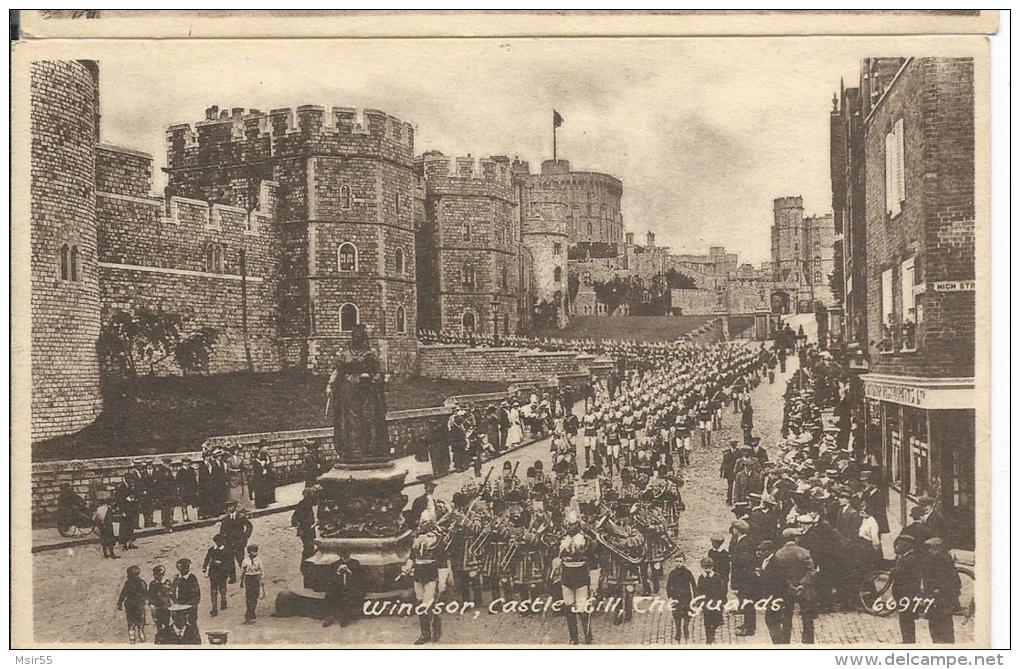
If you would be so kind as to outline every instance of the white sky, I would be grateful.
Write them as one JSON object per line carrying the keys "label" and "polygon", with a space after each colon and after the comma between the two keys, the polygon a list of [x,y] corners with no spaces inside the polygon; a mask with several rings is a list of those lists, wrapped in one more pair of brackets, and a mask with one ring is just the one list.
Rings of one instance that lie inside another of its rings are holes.
{"label": "white sky", "polygon": [[269,108],[312,104],[377,108],[416,125],[416,153],[435,148],[449,155],[519,155],[537,170],[542,159],[551,157],[551,117],[553,107],[565,118],[559,133],[559,154],[576,168],[607,172],[624,180],[624,225],[641,239],[648,228],[656,231],[658,244],[672,247],[675,252],[704,252],[709,245],[723,245],[752,263],[768,260],[773,197],[803,194],[806,214],[830,211],[828,123],[832,95],[843,76],[855,86],[860,58],[878,53],[862,52],[854,39],[794,38],[700,39],[582,39],[267,41],[262,44],[192,42],[169,51],[166,43],[151,48],[143,43],[100,60],[104,141],[151,152],[156,161],[155,191],[164,185],[165,130],[170,124],[201,121],[206,106]]}

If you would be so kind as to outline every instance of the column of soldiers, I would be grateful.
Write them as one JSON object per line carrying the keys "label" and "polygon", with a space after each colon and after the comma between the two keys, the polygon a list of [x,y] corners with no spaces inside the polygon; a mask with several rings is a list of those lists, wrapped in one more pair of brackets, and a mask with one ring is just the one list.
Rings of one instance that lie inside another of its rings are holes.
{"label": "column of soldiers", "polygon": [[[659,593],[664,583],[663,563],[678,552],[683,480],[680,468],[688,460],[694,431],[700,428],[705,446],[711,442],[711,431],[717,429],[729,388],[737,378],[761,377],[762,359],[754,346],[727,344],[708,346],[677,344],[669,346],[621,345],[621,355],[655,363],[630,366],[615,384],[599,382],[585,398],[585,416],[570,434],[565,420],[555,422],[548,470],[540,460],[519,477],[519,464],[505,463],[498,475],[492,470],[462,488],[448,504],[430,502],[428,495],[412,504],[415,539],[404,573],[413,579],[418,602],[430,605],[447,596],[494,609],[507,602],[528,602],[544,595],[563,602],[570,644],[593,643],[591,612],[606,610],[619,625],[632,619],[634,595]],[[442,632],[438,614],[428,613],[419,617],[419,644],[437,641]],[[538,612],[533,606],[516,608],[523,616]],[[446,572],[451,574],[454,588],[446,588]]]}
{"label": "column of soldiers", "polygon": [[[885,498],[880,487],[881,473],[853,446],[846,415],[839,410],[847,391],[830,356],[810,346],[801,349],[801,369],[791,378],[785,396],[783,438],[776,461],[772,461],[758,439],[745,430],[745,444],[732,440],[723,455],[719,474],[727,480],[728,496],[736,520],[731,522],[728,554],[729,586],[743,603],[771,597],[783,606],[766,610],[765,621],[774,644],[791,643],[793,614],[798,611],[802,625],[802,643],[814,643],[814,621],[819,613],[840,609],[855,610],[862,606],[862,586],[868,573],[885,564],[881,537],[889,532]],[[904,528],[894,544],[898,564],[892,569],[894,597],[910,599],[929,596],[935,604],[927,611],[933,642],[953,641],[953,614],[958,604],[960,582],[947,549],[944,521],[930,498],[921,498],[911,514],[916,522]],[[899,612],[903,642],[914,643],[915,606]],[[743,622],[737,635],[755,634],[757,613],[753,605],[743,606]]]}

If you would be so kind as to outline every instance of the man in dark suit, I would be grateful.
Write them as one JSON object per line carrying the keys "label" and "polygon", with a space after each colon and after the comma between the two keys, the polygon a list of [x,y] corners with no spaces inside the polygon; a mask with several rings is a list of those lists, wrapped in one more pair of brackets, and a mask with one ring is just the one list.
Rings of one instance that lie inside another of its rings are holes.
{"label": "man in dark suit", "polygon": [[937,537],[933,537],[924,542],[925,556],[926,560],[922,574],[921,589],[925,597],[931,598],[932,604],[926,614],[928,619],[930,636],[933,643],[946,644],[955,643],[953,615],[958,607],[961,590],[961,583],[954,560],[945,548],[943,540]]}
{"label": "man in dark suit", "polygon": [[945,518],[942,513],[935,508],[935,500],[929,496],[923,496],[918,499],[918,504],[926,509],[926,513],[922,520],[929,531],[930,538],[937,538],[947,543],[947,523]]}
{"label": "man in dark suit", "polygon": [[731,523],[729,550],[731,561],[731,586],[742,603],[749,599],[751,603],[741,607],[743,614],[743,623],[735,633],[739,636],[749,636],[755,634],[757,618],[753,602],[757,597],[756,589],[757,581],[756,571],[758,564],[756,558],[756,547],[753,540],[749,535],[749,524],[743,520],[736,520]]}
{"label": "man in dark suit", "polygon": [[175,482],[178,494],[178,502],[182,509],[183,522],[190,522],[190,507],[198,505],[198,477],[195,470],[192,465],[190,458],[184,458],[181,467],[177,469],[174,475]]}
{"label": "man in dark suit", "polygon": [[[918,549],[913,536],[901,534],[894,542],[894,550],[896,554],[896,563],[890,574],[892,581],[892,596],[896,602],[905,601],[913,603],[916,597],[921,597],[921,584],[924,567],[924,557]],[[913,605],[896,607],[898,616],[902,643],[909,644],[916,643],[915,619],[917,615]]]}
{"label": "man in dark suit", "polygon": [[253,526],[243,510],[238,510],[235,502],[229,502],[230,512],[222,519],[219,532],[223,539],[226,547],[235,560],[231,562],[229,582],[232,583],[236,582],[236,567],[245,559],[245,549],[253,530]]}
{"label": "man in dark suit", "polygon": [[498,419],[500,441],[496,446],[500,452],[506,449],[508,433],[510,426],[509,409],[509,405],[507,401],[503,401],[499,406]]}
{"label": "man in dark suit", "polygon": [[155,466],[151,478],[151,489],[152,505],[160,511],[162,525],[167,532],[172,531],[174,520],[173,513],[177,498],[176,481],[169,465],[169,458],[163,458],[159,464]]}
{"label": "man in dark suit", "polygon": [[675,638],[677,642],[690,639],[690,630],[689,626],[692,614],[690,605],[697,591],[697,584],[691,571],[685,567],[685,555],[681,552],[677,557],[676,565],[667,577],[666,592],[668,597],[672,600],[675,629]]}
{"label": "man in dark suit", "polygon": [[911,522],[904,527],[900,532],[900,536],[908,535],[913,537],[915,541],[915,545],[920,545],[932,537],[930,529],[923,521],[927,510],[922,506],[918,505],[913,507],[910,511]]}
{"label": "man in dark suit", "polygon": [[[759,596],[768,600],[769,604],[764,614],[765,622],[774,645],[789,644],[791,639],[792,609],[791,591],[773,559],[776,549],[774,542],[767,540],[760,543],[757,550],[759,585]],[[789,607],[790,615],[786,615]]]}
{"label": "man in dark suit", "polygon": [[816,570],[810,551],[798,545],[797,541],[804,531],[799,528],[786,528],[782,534],[786,542],[784,546],[777,550],[770,564],[774,564],[780,576],[785,580],[791,599],[785,612],[788,622],[783,623],[792,629],[792,617],[795,604],[799,605],[802,625],[802,644],[814,644],[814,620],[816,613],[813,589],[813,582]]}
{"label": "man in dark suit", "polygon": [[737,440],[730,440],[729,445],[729,449],[723,453],[720,471],[720,477],[726,479],[727,483],[727,494],[726,501],[727,505],[731,505],[733,498],[733,488],[737,457]]}
{"label": "man in dark suit", "polygon": [[763,465],[770,461],[765,447],[761,445],[761,441],[760,437],[752,437],[750,443],[752,450],[751,455],[759,461]]}
{"label": "man in dark suit", "polygon": [[424,483],[425,492],[421,495],[413,500],[407,519],[410,526],[416,527],[422,514],[427,510],[431,512],[432,517],[438,520],[439,516],[436,505],[436,499],[434,494],[437,486],[435,480],[426,480]]}
{"label": "man in dark suit", "polygon": [[860,474],[862,477],[867,476],[865,488],[861,495],[866,507],[868,511],[876,520],[879,526],[879,533],[884,534],[889,532],[889,526],[886,509],[887,507],[887,501],[884,493],[878,486],[876,482],[877,474],[872,472]]}
{"label": "man in dark suit", "polygon": [[159,483],[155,480],[157,477],[156,469],[152,460],[148,460],[140,473],[140,477],[139,494],[142,514],[144,518],[144,527],[147,528],[154,526],[153,516],[156,504],[156,488]]}

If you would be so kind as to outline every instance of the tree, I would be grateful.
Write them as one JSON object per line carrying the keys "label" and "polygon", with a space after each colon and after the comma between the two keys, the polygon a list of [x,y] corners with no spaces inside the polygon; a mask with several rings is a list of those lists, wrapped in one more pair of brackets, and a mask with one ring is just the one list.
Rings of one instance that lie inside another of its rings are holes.
{"label": "tree", "polygon": [[115,310],[101,329],[97,348],[101,360],[107,368],[115,370],[126,378],[133,380],[138,377],[140,368],[147,367],[150,375],[155,374],[157,366],[172,356],[185,374],[205,370],[218,334],[214,328],[204,327],[185,337],[181,334],[182,318],[177,314],[160,309],[141,307],[133,313]]}
{"label": "tree", "polygon": [[665,273],[665,280],[669,289],[694,289],[697,287],[695,281],[690,277],[670,267]]}

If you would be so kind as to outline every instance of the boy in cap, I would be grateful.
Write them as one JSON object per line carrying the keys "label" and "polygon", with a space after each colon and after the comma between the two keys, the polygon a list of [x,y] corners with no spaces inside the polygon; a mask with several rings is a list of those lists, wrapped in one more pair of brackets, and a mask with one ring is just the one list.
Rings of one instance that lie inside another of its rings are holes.
{"label": "boy in cap", "polygon": [[722,609],[727,597],[726,587],[721,578],[715,571],[713,559],[705,557],[701,560],[700,565],[703,571],[697,582],[697,595],[703,598],[702,614],[706,638],[706,644],[714,644],[716,631],[723,624],[723,614]]}
{"label": "boy in cap", "polygon": [[210,585],[210,595],[212,608],[209,614],[214,617],[218,615],[217,603],[221,609],[227,609],[227,583],[234,557],[225,546],[223,538],[220,534],[216,534],[213,538],[214,545],[208,549],[202,568],[204,573],[208,574]]}
{"label": "boy in cap", "polygon": [[945,548],[943,540],[934,536],[923,543],[927,555],[921,582],[921,589],[925,597],[931,598],[933,604],[926,613],[928,619],[930,636],[933,643],[946,644],[955,643],[955,637],[953,615],[958,607],[961,590],[961,582],[953,558]]}
{"label": "boy in cap", "polygon": [[244,624],[254,624],[256,620],[256,611],[258,598],[265,599],[265,573],[262,561],[258,556],[259,550],[257,544],[252,544],[247,547],[247,556],[242,563],[240,576],[241,586],[245,591],[246,601],[246,608]]}
{"label": "boy in cap", "polygon": [[147,590],[147,600],[155,628],[154,643],[163,643],[162,638],[170,624],[170,613],[169,608],[172,603],[172,587],[170,581],[165,578],[165,569],[162,565],[158,564],[152,568],[152,577]]}
{"label": "boy in cap", "polygon": [[140,567],[132,565],[126,569],[126,580],[121,589],[117,603],[117,609],[125,611],[127,621],[129,640],[131,644],[138,642],[145,642],[144,628],[146,616],[145,611],[147,596],[147,585],[140,575]]}
{"label": "boy in cap", "polygon": [[727,588],[729,584],[730,570],[730,554],[723,545],[725,539],[722,534],[716,533],[711,538],[711,547],[707,553],[707,557],[712,559],[717,573],[719,574]]}
{"label": "boy in cap", "polygon": [[200,585],[197,576],[191,572],[191,561],[187,558],[180,558],[176,563],[178,574],[174,579],[171,586],[172,597],[175,604],[191,606],[188,615],[193,623],[197,624],[197,608],[201,599]]}

